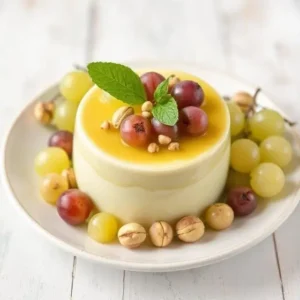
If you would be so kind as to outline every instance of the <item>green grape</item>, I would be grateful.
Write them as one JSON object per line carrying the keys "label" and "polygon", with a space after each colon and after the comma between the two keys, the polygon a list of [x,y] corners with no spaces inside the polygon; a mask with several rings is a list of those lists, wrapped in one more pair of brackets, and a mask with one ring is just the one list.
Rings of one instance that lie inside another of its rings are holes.
{"label": "green grape", "polygon": [[77,104],[81,101],[83,97],[87,92],[93,85],[93,83],[88,73],[83,71],[74,71],[65,75],[61,81],[60,86],[60,91],[63,96],[69,101],[71,101]]}
{"label": "green grape", "polygon": [[262,163],[256,167],[250,174],[250,183],[252,188],[256,194],[262,197],[267,198],[272,197],[280,193],[284,186],[285,182],[285,176],[282,170],[278,166],[273,163]]}
{"label": "green grape", "polygon": [[235,171],[231,169],[230,169],[227,177],[226,186],[226,190],[230,190],[237,187],[250,187],[250,181],[249,174],[241,173]]}
{"label": "green grape", "polygon": [[259,147],[252,141],[248,139],[241,139],[232,143],[231,148],[231,152],[230,163],[232,168],[236,171],[243,173],[250,173],[252,169],[258,165],[260,161],[260,156]]}
{"label": "green grape", "polygon": [[94,215],[91,219],[88,224],[88,233],[89,237],[90,237],[96,241],[102,243],[108,243],[112,241],[116,238],[118,230],[118,223],[116,218],[112,215],[108,213],[101,212]]}
{"label": "green grape", "polygon": [[53,123],[61,130],[66,130],[72,132],[74,131],[75,121],[78,104],[68,101],[63,101],[57,105],[55,110],[54,112],[54,116]]}
{"label": "green grape", "polygon": [[67,154],[63,149],[56,147],[48,147],[38,153],[35,159],[34,166],[35,164],[35,171],[36,171],[38,175],[42,176],[46,175],[50,173],[60,173],[65,169],[69,168],[70,166],[70,162],[69,158]]}
{"label": "green grape", "polygon": [[47,175],[41,180],[40,185],[40,193],[42,197],[47,203],[55,205],[60,195],[67,190],[68,190],[68,183],[66,179],[62,176],[58,174],[54,173],[52,173]]}
{"label": "green grape", "polygon": [[251,134],[253,138],[258,140],[261,141],[265,139],[270,136],[277,135],[282,135],[284,132],[284,120],[281,115],[277,112],[273,110],[269,109],[265,109],[256,113],[250,118],[249,123],[249,127]]}
{"label": "green grape", "polygon": [[282,168],[283,167],[287,166],[290,162],[292,158],[292,149],[291,145],[285,138],[278,136],[271,136],[263,141],[260,145],[260,149],[261,161],[264,162],[270,162],[274,163],[280,167]]}
{"label": "green grape", "polygon": [[245,116],[244,114],[238,105],[235,102],[231,101],[227,102],[227,103],[230,115],[231,126],[230,128],[231,132],[231,136],[235,136],[242,132],[244,128],[245,124]]}

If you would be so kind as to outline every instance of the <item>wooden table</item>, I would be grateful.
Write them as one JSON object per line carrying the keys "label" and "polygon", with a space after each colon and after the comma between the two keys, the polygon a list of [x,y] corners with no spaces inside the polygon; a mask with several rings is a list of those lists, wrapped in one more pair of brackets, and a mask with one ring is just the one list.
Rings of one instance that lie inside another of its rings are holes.
{"label": "wooden table", "polygon": [[[274,96],[273,100],[283,108],[293,120],[299,121],[300,109],[300,1],[292,0],[152,0],[104,0],[100,1],[66,0],[0,0],[0,131],[1,137],[18,110],[46,87],[56,81],[69,70],[74,62],[83,64],[92,60],[126,61],[140,59],[196,62],[230,72],[258,85]],[[211,266],[189,271],[165,274],[147,274],[115,270],[88,262],[63,252],[32,231],[7,202],[2,185],[0,188],[0,300],[88,300],[92,299],[171,300],[217,299],[240,300],[266,299],[279,300],[300,300],[300,207],[276,233],[254,248],[227,261]]]}

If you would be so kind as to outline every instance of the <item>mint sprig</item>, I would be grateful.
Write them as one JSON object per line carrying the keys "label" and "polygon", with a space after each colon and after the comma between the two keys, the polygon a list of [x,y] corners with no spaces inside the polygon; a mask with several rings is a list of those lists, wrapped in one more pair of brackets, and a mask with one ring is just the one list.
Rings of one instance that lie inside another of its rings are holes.
{"label": "mint sprig", "polygon": [[94,62],[87,65],[88,72],[94,83],[100,88],[104,90],[114,97],[130,105],[141,104],[146,101],[146,96],[144,88],[142,83],[138,75],[132,70],[128,67],[120,64],[108,62]]}
{"label": "mint sprig", "polygon": [[[126,66],[120,64],[108,62],[93,62],[87,65],[88,72],[94,83],[112,96],[130,105],[142,104],[147,100],[145,90],[140,78],[133,70]],[[175,125],[178,120],[178,109],[177,104],[173,97],[168,93],[169,87],[169,81],[172,75],[158,85],[154,93],[154,105],[152,113],[155,118],[163,124],[171,126]]]}
{"label": "mint sprig", "polygon": [[153,108],[152,111],[153,116],[162,123],[166,125],[172,126],[176,124],[178,120],[178,109],[177,104],[175,100],[170,94],[165,97],[165,101],[157,103]]}

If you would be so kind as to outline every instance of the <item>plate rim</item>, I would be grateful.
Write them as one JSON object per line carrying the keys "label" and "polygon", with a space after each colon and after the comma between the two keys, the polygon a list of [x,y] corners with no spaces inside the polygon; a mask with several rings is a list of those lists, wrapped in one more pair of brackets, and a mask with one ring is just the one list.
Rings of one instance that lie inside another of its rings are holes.
{"label": "plate rim", "polygon": [[[257,238],[247,242],[238,248],[225,253],[221,253],[203,261],[196,260],[191,260],[180,262],[170,262],[157,264],[115,260],[84,251],[68,243],[53,235],[29,215],[16,196],[7,174],[6,160],[7,144],[9,139],[16,124],[21,117],[23,112],[31,106],[47,91],[57,87],[57,83],[52,85],[40,92],[30,101],[26,105],[21,107],[10,122],[8,128],[5,133],[1,149],[1,160],[3,164],[3,168],[1,168],[1,179],[5,191],[8,196],[9,201],[16,209],[23,218],[43,236],[65,251],[70,253],[75,256],[81,257],[90,261],[103,264],[112,267],[125,270],[148,272],[167,272],[197,268],[219,262],[234,256],[243,252],[258,244],[278,229],[288,218],[294,211],[300,200],[300,186],[295,191],[294,200],[291,204],[290,210],[281,215],[280,221],[274,226],[270,226]],[[239,77],[215,68],[205,66],[198,64],[192,64],[181,62],[182,66],[192,66],[203,70],[203,71],[220,73],[249,86],[254,87],[254,85]],[[291,128],[291,132],[296,136],[299,142],[300,136],[296,128]],[[278,111],[283,112],[275,103],[271,101],[268,93],[262,92],[274,105]],[[142,64],[142,61],[124,62],[130,65]],[[144,61],[143,64],[160,64],[161,62]]]}

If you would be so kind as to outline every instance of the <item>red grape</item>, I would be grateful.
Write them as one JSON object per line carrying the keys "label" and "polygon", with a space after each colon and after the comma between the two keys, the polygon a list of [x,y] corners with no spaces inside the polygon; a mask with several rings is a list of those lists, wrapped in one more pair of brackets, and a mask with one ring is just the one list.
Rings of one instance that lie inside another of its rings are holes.
{"label": "red grape", "polygon": [[147,96],[147,100],[149,101],[153,101],[154,97],[154,93],[157,87],[161,82],[165,80],[165,79],[161,74],[154,72],[148,72],[144,74],[140,77],[140,78],[144,86],[145,91]]}
{"label": "red grape", "polygon": [[186,81],[181,81],[174,86],[171,92],[172,95],[176,101],[179,109],[189,106],[194,106],[198,107],[203,103],[204,99],[204,93],[201,87],[198,83],[188,80],[184,80]]}
{"label": "red grape", "polygon": [[189,106],[184,108],[180,111],[179,120],[179,124],[180,130],[184,133],[194,136],[198,136],[202,135],[207,132],[208,126],[208,117],[206,113],[201,109],[197,107],[193,106]]}
{"label": "red grape", "polygon": [[63,193],[62,193],[57,202],[57,207],[58,213],[63,220],[67,223],[73,225],[78,225],[84,222],[89,216],[94,206],[92,201],[90,197],[86,194],[77,189],[71,189]]}
{"label": "red grape", "polygon": [[251,213],[256,209],[257,205],[256,197],[251,189],[247,187],[238,187],[231,189],[228,194],[227,203],[232,208],[236,216],[243,216],[247,215]]}
{"label": "red grape", "polygon": [[151,138],[152,133],[152,129],[151,122],[146,118],[142,116],[138,115],[133,115],[129,116],[121,123],[120,132],[122,140],[127,144],[134,147],[143,147],[148,145]]}
{"label": "red grape", "polygon": [[151,122],[152,122],[152,126],[154,131],[157,135],[164,135],[169,137],[173,140],[176,140],[178,137],[178,125],[170,126],[163,124],[156,119],[154,117]]}
{"label": "red grape", "polygon": [[73,135],[71,132],[62,130],[56,132],[49,138],[48,145],[51,147],[58,147],[63,149],[63,151],[64,149],[70,158],[72,156],[73,144]]}

